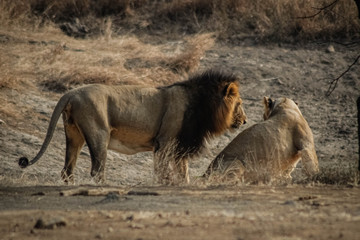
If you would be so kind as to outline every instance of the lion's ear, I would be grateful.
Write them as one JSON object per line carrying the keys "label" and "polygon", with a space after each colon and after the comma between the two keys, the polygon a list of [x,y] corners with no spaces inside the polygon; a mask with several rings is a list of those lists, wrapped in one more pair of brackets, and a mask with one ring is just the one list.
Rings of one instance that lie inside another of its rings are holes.
{"label": "lion's ear", "polygon": [[228,84],[226,87],[225,85],[224,92],[224,96],[227,97],[232,97],[238,95],[238,87],[235,83],[232,83]]}

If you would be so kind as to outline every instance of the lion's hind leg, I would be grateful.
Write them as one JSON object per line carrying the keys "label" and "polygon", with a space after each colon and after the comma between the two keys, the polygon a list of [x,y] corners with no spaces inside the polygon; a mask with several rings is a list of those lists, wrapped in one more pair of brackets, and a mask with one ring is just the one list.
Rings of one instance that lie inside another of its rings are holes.
{"label": "lion's hind leg", "polygon": [[81,150],[84,145],[85,141],[79,130],[76,126],[75,124],[70,124],[66,123],[64,127],[65,127],[66,143],[66,147],[65,164],[63,169],[61,173],[62,179],[66,182],[72,182],[74,181],[73,176],[73,170],[76,164],[76,162]]}
{"label": "lion's hind leg", "polygon": [[105,166],[107,155],[107,148],[109,143],[110,135],[106,130],[103,130],[97,129],[96,132],[92,130],[90,131],[86,131],[84,134],[85,140],[88,146],[90,153],[92,166],[91,167],[91,175],[97,183],[98,182],[104,182],[105,180]]}

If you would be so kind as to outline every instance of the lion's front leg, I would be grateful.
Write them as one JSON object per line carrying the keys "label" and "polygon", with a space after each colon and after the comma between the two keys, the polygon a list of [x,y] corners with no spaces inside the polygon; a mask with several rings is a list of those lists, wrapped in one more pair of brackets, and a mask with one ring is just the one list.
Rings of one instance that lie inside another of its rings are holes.
{"label": "lion's front leg", "polygon": [[165,152],[158,151],[154,155],[154,170],[157,182],[164,184],[171,185],[185,183],[190,183],[189,177],[188,170],[188,158],[182,158],[178,159],[167,151]]}
{"label": "lion's front leg", "polygon": [[167,185],[173,185],[178,183],[177,181],[177,177],[175,172],[176,166],[174,157],[170,156],[168,153],[160,152],[156,152],[154,156],[154,170],[156,181],[156,182]]}
{"label": "lion's front leg", "polygon": [[174,169],[177,176],[179,182],[187,183],[187,185],[190,181],[189,176],[188,165],[188,161],[190,161],[186,158],[182,158],[176,161],[175,169]]}

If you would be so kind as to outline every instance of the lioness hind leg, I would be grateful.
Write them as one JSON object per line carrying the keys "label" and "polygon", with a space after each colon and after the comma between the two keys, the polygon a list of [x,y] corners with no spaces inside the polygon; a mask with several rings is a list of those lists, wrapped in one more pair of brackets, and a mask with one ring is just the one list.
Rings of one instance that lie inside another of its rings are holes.
{"label": "lioness hind leg", "polygon": [[73,170],[76,164],[77,159],[81,150],[84,145],[85,141],[83,137],[76,126],[73,124],[65,124],[66,146],[65,164],[63,169],[61,173],[62,179],[66,182],[73,182]]}
{"label": "lioness hind leg", "polygon": [[301,155],[301,159],[302,163],[304,166],[305,173],[309,176],[311,176],[318,173],[319,172],[318,161],[318,159],[315,150],[306,148],[300,151]]}

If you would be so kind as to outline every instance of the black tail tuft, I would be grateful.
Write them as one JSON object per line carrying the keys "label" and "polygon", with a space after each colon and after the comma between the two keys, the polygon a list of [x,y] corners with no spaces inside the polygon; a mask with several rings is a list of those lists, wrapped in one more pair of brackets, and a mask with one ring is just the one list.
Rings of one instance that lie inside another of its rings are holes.
{"label": "black tail tuft", "polygon": [[29,161],[28,158],[24,157],[22,157],[20,158],[18,163],[21,168],[25,168],[29,165]]}

